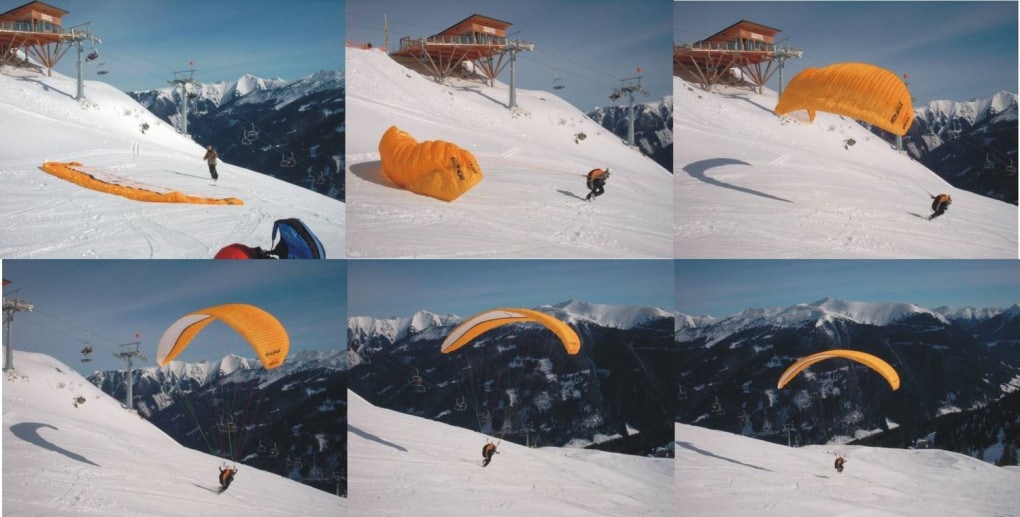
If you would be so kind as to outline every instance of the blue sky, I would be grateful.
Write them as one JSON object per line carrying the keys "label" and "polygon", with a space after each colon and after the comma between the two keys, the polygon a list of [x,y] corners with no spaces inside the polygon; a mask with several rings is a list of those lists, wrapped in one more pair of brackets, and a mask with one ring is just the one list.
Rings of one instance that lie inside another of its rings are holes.
{"label": "blue sky", "polygon": [[[555,93],[586,113],[594,107],[612,105],[608,98],[612,88],[620,86],[619,79],[635,77],[637,67],[643,68],[643,83],[651,97],[636,96],[637,102],[654,101],[672,93],[671,60],[672,25],[669,2],[662,0],[637,0],[626,2],[615,0],[570,1],[566,0],[526,0],[506,1],[488,0],[470,3],[453,0],[435,0],[424,2],[413,0],[347,0],[346,5],[347,39],[382,46],[384,41],[383,18],[385,13],[390,29],[390,46],[396,49],[402,36],[420,37],[433,35],[474,13],[513,23],[507,33],[519,32],[518,38],[535,43],[535,51],[519,54],[517,84],[519,88],[551,91],[555,77],[559,75],[565,88]],[[509,83],[509,70],[505,69],[498,80]]]}
{"label": "blue sky", "polygon": [[989,308],[1006,308],[1020,301],[1020,261],[1011,260],[682,260],[676,262],[677,310],[683,314],[725,317],[748,308],[785,307],[800,303],[809,303],[828,297],[849,301],[878,302],[906,302],[932,309],[940,306]]}
{"label": "blue sky", "polygon": [[673,310],[673,262],[668,260],[357,260],[348,262],[349,276],[349,316],[369,316],[379,318],[410,315],[421,309],[440,314],[455,314],[464,317],[496,307],[515,307],[530,308],[545,304],[554,304],[573,299],[597,304],[650,306]]}
{"label": "blue sky", "polygon": [[[343,69],[343,2],[339,0],[303,0],[297,3],[278,0],[112,0],[90,1],[49,0],[49,4],[69,12],[63,19],[65,28],[91,21],[91,31],[103,40],[98,49],[110,73],[104,76],[95,75],[96,65],[87,65],[85,77],[110,83],[124,91],[143,90],[167,86],[173,71],[189,69],[189,61],[195,62],[195,79],[202,82],[234,80],[246,73],[266,78],[277,77],[292,80],[323,70]],[[74,77],[76,73],[74,50],[70,50],[57,67],[58,72]],[[28,0],[2,0],[0,4],[0,12],[22,5]]]}
{"label": "blue sky", "polygon": [[[84,374],[97,370],[124,369],[124,362],[111,356],[112,352],[120,350],[119,344],[135,342],[135,332],[141,335],[141,350],[150,360],[141,366],[153,366],[157,344],[165,329],[180,317],[194,310],[225,303],[245,303],[257,306],[274,315],[287,329],[291,344],[290,352],[346,348],[346,261],[138,261],[3,260],[3,277],[13,283],[4,288],[5,295],[20,287],[20,297],[35,305],[35,311],[18,313],[15,319],[14,338],[16,349],[44,353],[60,360]],[[189,361],[220,358],[228,353],[254,358],[255,354],[239,335],[222,323],[214,322],[195,338],[179,359]],[[95,352],[93,362],[83,364],[78,358],[87,329]]]}
{"label": "blue sky", "polygon": [[[804,50],[804,58],[787,61],[786,81],[803,69],[841,62],[865,62],[886,68],[900,75],[909,74],[909,89],[919,105],[942,99],[963,101],[975,98],[987,98],[1001,90],[1017,93],[1017,66],[1018,15],[1017,2],[676,2],[674,6],[674,39],[678,44],[701,40],[742,19],[756,22],[782,31],[775,37],[779,40],[789,37],[788,45]],[[778,73],[768,85],[777,90]]]}

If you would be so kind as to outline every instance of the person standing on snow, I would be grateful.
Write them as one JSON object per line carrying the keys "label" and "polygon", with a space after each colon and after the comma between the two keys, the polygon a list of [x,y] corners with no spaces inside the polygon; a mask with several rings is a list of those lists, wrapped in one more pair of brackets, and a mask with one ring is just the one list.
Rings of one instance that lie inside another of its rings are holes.
{"label": "person standing on snow", "polygon": [[218,175],[216,170],[216,166],[218,158],[218,153],[214,150],[211,144],[207,146],[207,151],[203,158],[208,164],[209,169],[211,176],[214,181],[218,181]]}
{"label": "person standing on snow", "polygon": [[590,201],[595,197],[604,194],[604,186],[611,172],[609,166],[604,169],[593,169],[586,175],[587,179],[587,186],[590,191],[584,200]]}
{"label": "person standing on snow", "polygon": [[836,470],[840,473],[843,471],[845,460],[842,456],[837,456],[836,460],[834,465]]}
{"label": "person standing on snow", "polygon": [[952,202],[951,197],[947,194],[940,194],[937,196],[931,196],[933,200],[932,207],[931,207],[934,213],[927,219],[931,220],[944,214]]}
{"label": "person standing on snow", "polygon": [[498,454],[498,451],[496,449],[496,445],[489,441],[484,447],[483,445],[482,454],[484,459],[482,466],[485,467],[490,463],[492,458],[494,454]]}
{"label": "person standing on snow", "polygon": [[221,486],[221,492],[226,490],[229,486],[238,470],[236,466],[232,468],[223,466],[225,467],[220,467],[219,481]]}

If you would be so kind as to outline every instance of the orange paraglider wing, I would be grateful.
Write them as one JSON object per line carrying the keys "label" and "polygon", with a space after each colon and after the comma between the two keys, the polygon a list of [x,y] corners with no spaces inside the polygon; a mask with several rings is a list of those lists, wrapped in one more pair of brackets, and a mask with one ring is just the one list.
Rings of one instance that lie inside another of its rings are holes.
{"label": "orange paraglider wing", "polygon": [[450,353],[462,347],[485,332],[500,326],[516,323],[529,322],[535,322],[543,325],[559,337],[568,354],[575,355],[580,351],[580,340],[577,334],[570,326],[556,318],[540,312],[527,309],[511,308],[509,309],[494,309],[473,316],[456,327],[444,341],[441,346],[441,353]]}
{"label": "orange paraglider wing", "polygon": [[900,379],[897,373],[890,364],[874,355],[858,351],[841,349],[834,349],[810,355],[800,359],[788,367],[779,378],[778,388],[781,389],[801,372],[813,364],[833,358],[846,358],[865,365],[882,375],[894,390],[900,389]]}
{"label": "orange paraglider wing", "polygon": [[243,304],[224,304],[192,312],[180,318],[166,330],[160,340],[157,350],[157,363],[162,366],[172,360],[184,350],[197,334],[214,321],[219,320],[228,325],[245,339],[253,348],[264,366],[269,370],[282,365],[289,350],[289,338],[285,329],[277,319],[267,312],[255,306]]}
{"label": "orange paraglider wing", "polygon": [[868,123],[902,137],[909,130],[914,118],[910,94],[904,82],[895,74],[881,67],[862,63],[840,63],[821,68],[809,68],[796,75],[783,92],[775,109],[777,116],[797,110],[807,110],[810,120],[814,120],[816,110],[844,115]]}

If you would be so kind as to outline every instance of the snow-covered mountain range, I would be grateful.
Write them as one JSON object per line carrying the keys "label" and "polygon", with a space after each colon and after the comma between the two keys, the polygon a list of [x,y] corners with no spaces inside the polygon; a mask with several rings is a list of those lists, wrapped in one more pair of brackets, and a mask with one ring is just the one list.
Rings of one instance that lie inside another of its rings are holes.
{"label": "snow-covered mountain range", "polygon": [[1017,165],[1018,124],[1017,97],[1015,93],[1001,91],[989,98],[962,102],[945,100],[931,101],[928,105],[915,108],[915,121],[905,140],[905,147],[910,155],[956,187],[1016,205],[1018,198],[1016,169]]}
{"label": "snow-covered mountain range", "polygon": [[[910,303],[851,302],[828,298],[811,303],[775,308],[751,308],[721,319],[679,317],[676,337],[680,350],[680,420],[783,442],[788,437],[778,429],[791,425],[803,443],[817,443],[901,425],[914,428],[940,415],[989,404],[1020,387],[1020,305],[1004,309],[929,309]],[[893,393],[875,373],[846,361],[828,361],[812,366],[799,382],[777,391],[776,383],[781,372],[800,357],[833,348],[847,348],[870,353],[886,360],[900,373],[901,388]]]}
{"label": "snow-covered mountain range", "polygon": [[[449,355],[440,353],[440,343],[463,318],[420,311],[411,316],[385,319],[349,317],[348,343],[358,360],[350,371],[350,388],[376,405],[464,427],[494,433],[507,429],[505,439],[521,443],[539,441],[545,444],[582,446],[615,439],[612,450],[643,454],[668,443],[674,409],[675,343],[672,338],[673,316],[669,311],[653,307],[615,306],[573,300],[534,308],[572,325],[582,341],[581,352],[573,357],[564,353],[560,340],[537,324],[506,325],[486,332],[471,345]],[[479,407],[455,409],[457,399],[477,401]],[[514,393],[513,398],[524,402],[506,404],[506,389]],[[483,409],[491,419],[481,423],[477,417]]]}
{"label": "snow-covered mountain range", "polygon": [[347,500],[304,485],[270,471],[241,465],[233,484],[223,494],[218,493],[217,470],[223,459],[184,447],[139,416],[128,411],[66,365],[42,354],[14,351],[14,370],[3,375],[3,513],[14,515],[77,515],[88,514],[112,516],[217,514],[228,508],[245,515],[278,517],[294,515],[325,516],[346,515]]}
{"label": "snow-covered mountain range", "polygon": [[[659,101],[637,104],[634,108],[635,120],[634,129],[635,143],[641,150],[643,154],[650,157],[667,170],[673,171],[673,96],[667,96]],[[629,108],[625,105],[616,105],[596,108],[586,114],[604,128],[623,139],[627,139],[629,128]]]}
{"label": "snow-covered mountain range", "polygon": [[[1017,206],[957,188],[853,120],[820,111],[811,125],[794,116],[776,117],[777,93],[766,90],[762,95],[745,88],[722,86],[710,93],[679,78],[674,78],[675,140],[683,144],[675,147],[675,258],[1016,258],[1018,253]],[[929,222],[931,196],[940,193],[950,194],[954,202],[946,214]]]}
{"label": "snow-covered mountain range", "polygon": [[[342,202],[232,164],[228,161],[219,165],[219,181],[213,183],[203,159],[205,148],[183,136],[119,90],[99,81],[85,81],[85,102],[74,101],[75,80],[55,73],[50,77],[34,70],[6,67],[0,75],[0,179],[0,257],[9,258],[210,258],[222,247],[235,242],[272,249],[272,226],[277,219],[298,218],[307,224],[325,246],[327,257],[343,257],[345,209]],[[85,170],[110,182],[161,192],[172,190],[201,198],[239,198],[244,205],[219,205],[143,202],[85,188],[43,172],[40,167],[45,161],[80,162]]]}
{"label": "snow-covered mountain range", "polygon": [[[450,78],[445,86],[399,64],[382,51],[346,48],[348,119],[348,216],[353,219],[348,234],[348,256],[363,258],[486,258],[664,258],[672,256],[672,176],[658,164],[622,142],[575,107],[548,91],[517,89],[517,109],[507,109],[508,88],[497,80],[495,87],[468,79]],[[419,141],[444,140],[474,153],[485,179],[452,203],[444,202],[394,187],[382,174],[378,146],[383,133],[394,125]],[[602,196],[589,204],[584,199],[588,192],[585,176],[592,169],[609,166],[613,171]],[[585,140],[575,137],[583,131]]]}
{"label": "snow-covered mountain range", "polygon": [[[344,199],[344,142],[345,120],[344,79],[342,71],[322,71],[296,80],[265,79],[246,74],[236,80],[189,86],[188,131],[196,141],[214,146],[224,160],[283,179],[337,199]],[[179,110],[181,95],[179,88],[165,87],[159,89],[129,93],[141,104],[161,119],[178,128],[181,124]],[[245,143],[250,131],[255,131],[256,137]],[[293,156],[294,164],[286,162]]]}

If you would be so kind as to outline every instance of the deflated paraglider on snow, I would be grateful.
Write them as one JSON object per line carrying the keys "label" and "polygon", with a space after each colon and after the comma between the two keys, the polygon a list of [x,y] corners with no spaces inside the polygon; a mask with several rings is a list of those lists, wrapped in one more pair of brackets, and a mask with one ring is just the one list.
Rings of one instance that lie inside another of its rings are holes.
{"label": "deflated paraglider on snow", "polygon": [[567,324],[551,316],[534,310],[514,308],[502,308],[487,311],[473,316],[456,327],[441,345],[441,352],[445,354],[455,351],[482,334],[497,327],[516,323],[533,322],[541,324],[554,333],[560,339],[568,355],[576,355],[580,349],[580,339],[574,330]]}
{"label": "deflated paraglider on snow", "polygon": [[816,363],[830,359],[839,358],[849,359],[867,366],[882,375],[894,390],[898,390],[900,386],[900,379],[897,373],[890,364],[880,358],[870,354],[853,350],[835,349],[813,354],[800,359],[787,368],[780,377],[778,383],[778,388],[781,389],[802,371]]}
{"label": "deflated paraglider on snow", "polygon": [[157,364],[164,366],[182,352],[199,332],[214,321],[219,320],[228,325],[244,338],[256,352],[265,368],[272,369],[282,365],[289,350],[289,338],[285,329],[277,319],[267,312],[255,306],[244,304],[224,304],[192,312],[180,318],[166,330],[160,340],[157,351]]}
{"label": "deflated paraglider on snow", "polygon": [[449,142],[441,141],[428,141],[419,143],[407,133],[392,125],[385,133],[379,143],[379,150],[383,174],[396,185],[413,192],[446,201],[453,201],[482,180],[483,175],[480,167],[472,153]]}
{"label": "deflated paraglider on snow", "polygon": [[844,115],[873,125],[900,136],[906,134],[914,119],[910,94],[904,82],[893,72],[877,66],[861,63],[840,63],[821,68],[808,68],[795,76],[783,92],[775,109],[777,116],[797,110],[807,110],[810,120],[814,121],[816,110]]}

